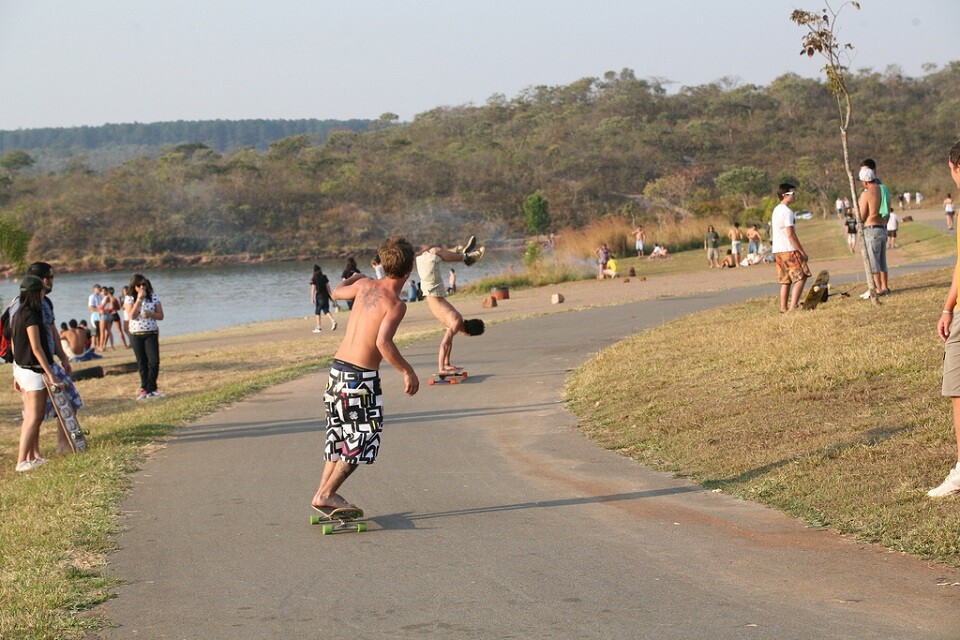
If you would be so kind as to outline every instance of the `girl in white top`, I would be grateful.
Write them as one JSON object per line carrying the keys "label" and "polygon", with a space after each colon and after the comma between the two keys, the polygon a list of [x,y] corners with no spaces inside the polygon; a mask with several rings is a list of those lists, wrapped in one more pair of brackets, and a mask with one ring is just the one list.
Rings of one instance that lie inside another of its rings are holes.
{"label": "girl in white top", "polygon": [[135,274],[131,280],[127,295],[124,300],[124,308],[129,315],[130,343],[136,357],[141,381],[141,388],[137,397],[138,400],[164,397],[163,393],[156,387],[160,364],[158,335],[159,329],[158,321],[164,319],[164,312],[159,298],[153,291],[150,281],[141,274]]}
{"label": "girl in white top", "polygon": [[947,223],[948,230],[953,230],[954,226],[954,216],[955,212],[954,205],[951,194],[949,192],[943,202],[945,215]]}

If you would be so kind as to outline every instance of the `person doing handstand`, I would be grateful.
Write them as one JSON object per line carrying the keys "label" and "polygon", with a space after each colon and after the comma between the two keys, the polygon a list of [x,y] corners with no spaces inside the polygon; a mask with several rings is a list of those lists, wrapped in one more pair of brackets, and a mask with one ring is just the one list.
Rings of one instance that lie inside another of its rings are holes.
{"label": "person doing handstand", "polygon": [[332,363],[324,396],[326,423],[325,463],[318,490],[312,500],[313,507],[328,509],[352,507],[338,492],[342,484],[360,464],[372,464],[377,457],[381,443],[382,415],[382,396],[379,367],[384,358],[403,375],[405,393],[412,396],[419,390],[419,380],[410,364],[401,354],[394,342],[394,336],[406,312],[406,304],[400,299],[400,293],[412,270],[415,254],[413,247],[401,236],[392,236],[379,248],[378,253],[385,272],[385,279],[371,279],[359,273],[351,275],[338,284],[332,293],[335,300],[350,300],[354,302],[343,339]]}
{"label": "person doing handstand", "polygon": [[463,262],[466,266],[470,266],[483,257],[485,250],[484,246],[474,250],[476,243],[475,237],[471,236],[466,244],[451,250],[433,247],[421,253],[415,260],[422,287],[431,312],[447,330],[440,343],[438,359],[438,373],[457,373],[463,368],[451,365],[450,359],[454,335],[461,333],[473,336],[484,333],[484,322],[478,319],[465,320],[455,307],[447,301],[445,289],[441,274],[441,262]]}

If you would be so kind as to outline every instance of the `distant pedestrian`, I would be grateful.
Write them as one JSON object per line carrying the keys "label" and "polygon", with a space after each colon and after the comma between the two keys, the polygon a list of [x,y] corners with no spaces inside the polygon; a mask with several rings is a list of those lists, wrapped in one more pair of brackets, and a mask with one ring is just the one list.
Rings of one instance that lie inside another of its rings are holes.
{"label": "distant pedestrian", "polygon": [[322,269],[319,265],[315,264],[313,268],[313,274],[310,282],[311,288],[311,301],[314,306],[316,318],[316,325],[313,332],[318,333],[322,331],[322,316],[325,315],[330,319],[331,325],[331,330],[337,329],[337,323],[330,311],[330,302],[332,295],[328,277],[323,273]]}
{"label": "distant pedestrian", "polygon": [[889,249],[896,248],[896,241],[899,222],[899,217],[893,210],[889,214],[887,224],[887,248]]}
{"label": "distant pedestrian", "polygon": [[375,279],[385,279],[385,272],[384,268],[381,263],[379,256],[375,256],[371,261],[371,266],[374,271],[374,275]]}
{"label": "distant pedestrian", "polygon": [[[341,276],[342,280],[340,281],[346,280],[352,276],[361,273],[358,268],[354,257],[347,258],[347,260]],[[346,301],[348,309],[352,309],[353,303],[353,299],[347,299]]]}
{"label": "distant pedestrian", "polygon": [[850,252],[854,254],[857,235],[857,222],[852,212],[846,214],[844,222],[847,234],[847,242]]}
{"label": "distant pedestrian", "polygon": [[449,274],[447,292],[450,294],[456,293],[457,289],[457,279],[455,269],[451,268],[449,270]]}
{"label": "distant pedestrian", "polygon": [[954,202],[950,193],[948,193],[943,201],[944,211],[948,228],[948,230],[954,230],[954,223],[955,211]]}
{"label": "distant pedestrian", "polygon": [[762,242],[762,236],[756,224],[751,224],[747,231],[748,249],[747,253],[749,258],[749,254],[759,255],[761,251],[760,249]]}
{"label": "distant pedestrian", "polygon": [[774,209],[772,215],[772,251],[775,257],[778,281],[780,285],[779,307],[782,314],[799,306],[800,299],[806,280],[811,274],[807,263],[808,257],[797,236],[795,214],[789,205],[796,200],[796,187],[789,183],[782,183],[778,189],[779,203]]}
{"label": "distant pedestrian", "polygon": [[635,248],[637,252],[637,256],[640,257],[644,256],[645,233],[642,225],[638,225],[633,231],[632,234],[635,240]]}
{"label": "distant pedestrian", "polygon": [[[937,327],[940,338],[945,342],[941,394],[951,398],[953,423],[957,447],[957,458],[954,466],[940,485],[928,491],[928,496],[937,498],[960,493],[960,323],[955,314],[960,283],[960,235],[958,235],[958,257],[953,273],[951,286],[948,292]],[[960,142],[956,142],[950,150],[948,164],[951,176],[957,187],[960,188]]]}
{"label": "distant pedestrian", "polygon": [[603,272],[606,268],[608,262],[610,258],[611,254],[607,244],[603,243],[596,251],[598,268],[598,277],[603,278]]}
{"label": "distant pedestrian", "polygon": [[715,230],[714,225],[709,225],[704,240],[704,248],[707,254],[708,264],[709,268],[720,268],[719,249],[720,236]]}
{"label": "distant pedestrian", "polygon": [[160,299],[154,291],[150,281],[139,273],[132,277],[124,304],[129,317],[130,335],[130,342],[137,361],[141,385],[137,400],[161,398],[165,395],[157,387],[160,363],[159,340],[159,328],[158,321],[164,320],[164,313]]}
{"label": "distant pedestrian", "polygon": [[731,241],[731,254],[733,257],[734,266],[740,263],[742,252],[742,241],[744,236],[740,229],[740,222],[735,222],[733,226],[729,231],[728,236]]}

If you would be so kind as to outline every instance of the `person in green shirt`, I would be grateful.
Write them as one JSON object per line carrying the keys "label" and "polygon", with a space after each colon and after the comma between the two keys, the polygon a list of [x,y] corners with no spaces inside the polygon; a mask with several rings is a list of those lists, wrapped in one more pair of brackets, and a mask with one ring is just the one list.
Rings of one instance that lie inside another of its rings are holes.
{"label": "person in green shirt", "polygon": [[720,236],[715,230],[714,225],[709,225],[704,241],[704,248],[707,253],[708,264],[710,268],[720,268],[719,249]]}

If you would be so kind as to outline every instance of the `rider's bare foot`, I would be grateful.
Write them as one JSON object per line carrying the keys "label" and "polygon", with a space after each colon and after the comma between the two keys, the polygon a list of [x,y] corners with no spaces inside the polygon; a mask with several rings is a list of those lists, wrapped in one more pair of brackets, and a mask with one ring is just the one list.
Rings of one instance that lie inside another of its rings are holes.
{"label": "rider's bare foot", "polygon": [[330,509],[347,508],[355,508],[355,505],[351,504],[338,494],[334,494],[330,496],[324,497],[319,493],[317,493],[312,501],[312,506],[316,508]]}

